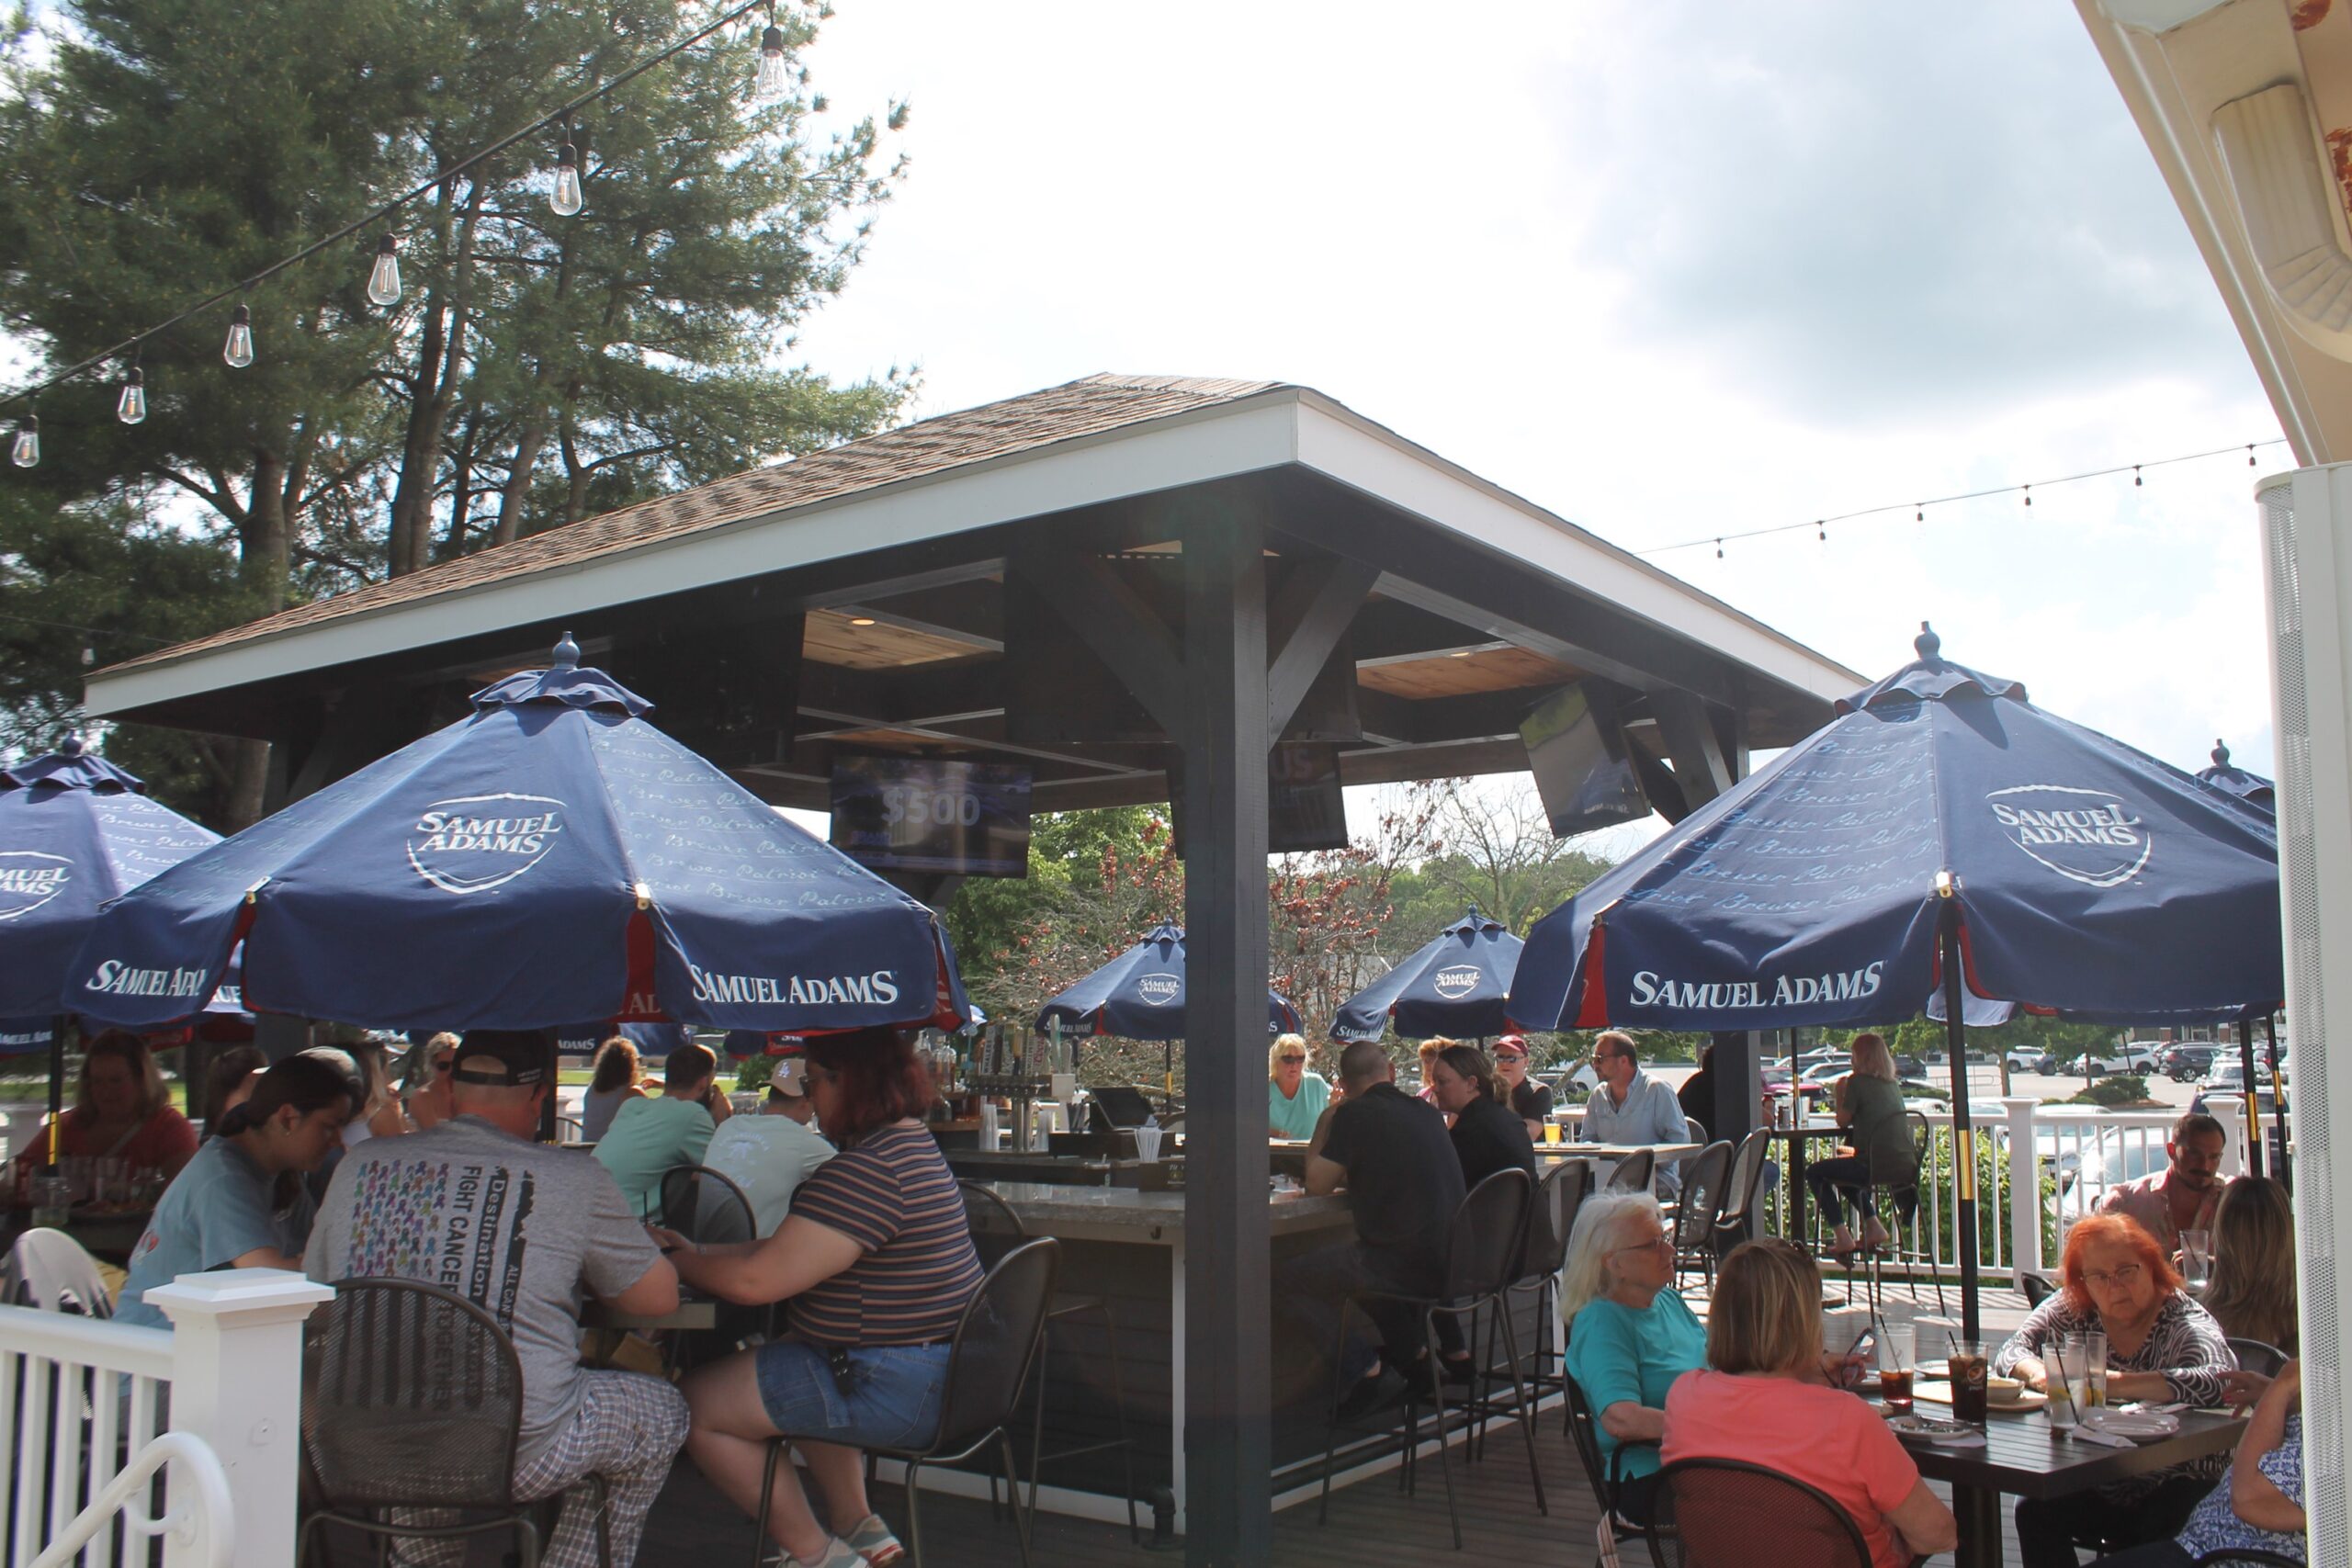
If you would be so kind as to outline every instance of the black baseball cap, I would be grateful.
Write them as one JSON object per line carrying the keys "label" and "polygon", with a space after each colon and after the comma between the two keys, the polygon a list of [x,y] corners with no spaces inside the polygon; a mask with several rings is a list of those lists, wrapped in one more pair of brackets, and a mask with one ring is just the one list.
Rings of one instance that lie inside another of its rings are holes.
{"label": "black baseball cap", "polygon": [[455,1055],[452,1076],[458,1082],[523,1087],[552,1081],[554,1066],[554,1033],[547,1030],[476,1029],[465,1032]]}

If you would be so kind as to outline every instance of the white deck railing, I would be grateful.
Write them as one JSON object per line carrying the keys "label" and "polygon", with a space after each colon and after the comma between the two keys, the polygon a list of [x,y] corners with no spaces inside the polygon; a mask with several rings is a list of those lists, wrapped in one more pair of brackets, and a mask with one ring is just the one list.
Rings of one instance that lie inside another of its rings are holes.
{"label": "white deck railing", "polygon": [[[174,1321],[169,1331],[17,1307],[0,1307],[0,1536],[7,1562],[104,1568],[116,1562],[143,1561],[143,1535],[163,1534],[165,1568],[291,1568],[295,1559],[301,1323],[332,1292],[298,1275],[273,1270],[240,1269],[185,1276],[147,1297]],[[164,1475],[166,1503],[159,1520],[146,1509],[153,1474]]]}

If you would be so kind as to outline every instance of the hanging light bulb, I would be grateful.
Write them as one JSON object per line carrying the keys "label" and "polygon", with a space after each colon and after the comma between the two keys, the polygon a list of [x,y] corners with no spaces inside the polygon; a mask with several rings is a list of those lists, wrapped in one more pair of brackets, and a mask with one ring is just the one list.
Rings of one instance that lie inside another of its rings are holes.
{"label": "hanging light bulb", "polygon": [[571,139],[567,126],[566,139],[560,147],[554,185],[549,198],[549,206],[556,215],[567,217],[578,214],[582,209],[582,194],[579,166],[578,150]]}
{"label": "hanging light bulb", "polygon": [[234,307],[223,350],[223,357],[226,364],[234,368],[243,368],[252,365],[254,355],[250,310],[246,304],[241,302]]}
{"label": "hanging light bulb", "polygon": [[402,290],[397,256],[398,242],[391,233],[381,235],[367,287],[367,298],[380,308],[397,304]]}
{"label": "hanging light bulb", "polygon": [[769,23],[762,37],[760,60],[752,95],[755,102],[769,104],[782,101],[790,95],[791,82],[787,66],[784,32],[775,23],[774,6],[772,3],[769,7]]}
{"label": "hanging light bulb", "polygon": [[119,394],[117,412],[119,420],[125,424],[139,424],[148,416],[142,370],[135,362],[126,372]]}
{"label": "hanging light bulb", "polygon": [[12,444],[11,461],[17,468],[29,468],[37,465],[40,459],[39,421],[36,413],[28,412],[21,421]]}

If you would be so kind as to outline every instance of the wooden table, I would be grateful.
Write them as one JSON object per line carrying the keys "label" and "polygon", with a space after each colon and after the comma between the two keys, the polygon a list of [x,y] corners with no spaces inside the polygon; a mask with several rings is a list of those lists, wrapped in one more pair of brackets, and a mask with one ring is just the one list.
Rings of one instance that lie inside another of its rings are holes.
{"label": "wooden table", "polygon": [[[2123,1449],[2076,1440],[2052,1432],[2045,1413],[2003,1414],[1996,1410],[1987,1418],[1985,1448],[1955,1449],[1917,1440],[1904,1442],[1924,1477],[1950,1483],[1959,1529],[1958,1568],[2001,1568],[2003,1558],[2003,1495],[2054,1499],[2234,1449],[2245,1426],[2242,1418],[2185,1410],[2178,1433]],[[1931,1403],[1922,1403],[1921,1409],[1938,1414]]]}

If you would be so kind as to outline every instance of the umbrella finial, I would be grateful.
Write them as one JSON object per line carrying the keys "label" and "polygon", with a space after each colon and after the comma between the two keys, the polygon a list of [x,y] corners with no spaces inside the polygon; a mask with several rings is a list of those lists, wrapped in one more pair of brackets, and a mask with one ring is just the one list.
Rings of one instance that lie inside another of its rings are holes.
{"label": "umbrella finial", "polygon": [[1914,640],[1915,650],[1921,660],[1934,660],[1939,657],[1940,639],[1932,630],[1928,622],[1922,620],[1921,632]]}
{"label": "umbrella finial", "polygon": [[2226,771],[2231,768],[2230,752],[2225,743],[2218,738],[2211,755],[2211,761],[2216,768]]}
{"label": "umbrella finial", "polygon": [[553,649],[553,667],[557,669],[569,669],[577,667],[581,655],[581,649],[571,633],[566,630]]}
{"label": "umbrella finial", "polygon": [[62,739],[58,749],[61,754],[70,759],[82,757],[85,749],[85,743],[79,734],[70,734]]}

